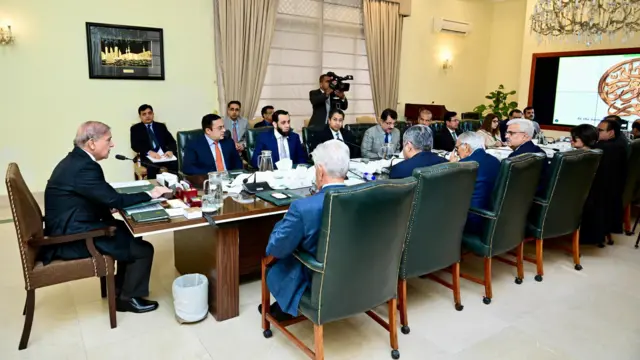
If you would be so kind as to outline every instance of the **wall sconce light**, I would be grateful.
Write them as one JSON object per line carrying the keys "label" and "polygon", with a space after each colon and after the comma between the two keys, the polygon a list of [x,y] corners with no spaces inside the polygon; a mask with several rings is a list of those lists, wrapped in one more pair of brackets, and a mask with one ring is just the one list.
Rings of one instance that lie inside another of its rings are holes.
{"label": "wall sconce light", "polygon": [[0,25],[0,45],[8,45],[13,43],[15,38],[14,37],[12,33],[11,26],[8,22],[7,23]]}
{"label": "wall sconce light", "polygon": [[449,59],[445,59],[443,62],[442,66],[443,70],[447,71],[448,70],[453,68],[453,66],[450,60]]}

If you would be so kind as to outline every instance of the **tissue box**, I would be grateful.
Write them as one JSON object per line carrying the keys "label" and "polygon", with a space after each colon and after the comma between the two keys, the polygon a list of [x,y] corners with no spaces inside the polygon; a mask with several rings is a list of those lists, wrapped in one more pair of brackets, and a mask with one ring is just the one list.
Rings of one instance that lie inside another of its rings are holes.
{"label": "tissue box", "polygon": [[164,172],[166,173],[161,173],[156,176],[156,179],[160,185],[167,187],[171,187],[173,185],[177,184],[179,180],[177,176],[173,174]]}

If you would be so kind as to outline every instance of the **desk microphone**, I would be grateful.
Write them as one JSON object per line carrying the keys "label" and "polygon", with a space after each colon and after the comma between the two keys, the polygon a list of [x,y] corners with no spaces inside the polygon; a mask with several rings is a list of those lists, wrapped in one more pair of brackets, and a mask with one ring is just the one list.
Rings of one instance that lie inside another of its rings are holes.
{"label": "desk microphone", "polygon": [[[252,195],[258,193],[256,192],[264,191],[273,190],[267,182],[257,182],[257,172],[253,172],[248,178],[243,179],[243,187],[244,191]],[[250,179],[252,175],[254,178],[252,183],[249,182],[249,177]]]}
{"label": "desk microphone", "polygon": [[[181,176],[177,173],[169,170],[165,167],[162,167],[150,162],[145,161],[140,158],[139,159],[140,163],[145,166],[148,167],[152,167],[160,170],[164,170],[169,173],[177,176],[179,177]],[[128,160],[133,162],[135,163],[138,161],[134,158],[132,159],[120,154],[118,154],[114,157],[118,160]]]}

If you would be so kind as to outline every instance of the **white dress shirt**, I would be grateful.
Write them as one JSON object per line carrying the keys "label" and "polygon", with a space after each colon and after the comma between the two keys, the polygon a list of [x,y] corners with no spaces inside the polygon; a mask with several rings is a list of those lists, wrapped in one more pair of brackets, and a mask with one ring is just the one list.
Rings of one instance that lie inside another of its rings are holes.
{"label": "white dress shirt", "polygon": [[88,152],[84,149],[82,149],[86,154],[90,156],[91,159],[95,162],[96,162],[96,160],[94,156],[92,154]]}
{"label": "white dress shirt", "polygon": [[[204,135],[208,143],[214,159],[214,162],[217,161],[216,154],[216,150],[214,147],[214,141],[210,138],[208,136]],[[227,169],[225,160],[223,155],[222,160],[222,161],[224,165],[224,169],[215,169],[218,171],[228,170]],[[217,143],[217,147],[220,149],[220,153],[222,154],[222,150],[219,140]]]}
{"label": "white dress shirt", "polygon": [[448,129],[451,135],[455,142],[456,140],[457,142],[457,135],[455,131],[455,130]]}
{"label": "white dress shirt", "polygon": [[[290,159],[290,151],[288,143],[287,138],[284,137],[278,132],[277,127],[274,127],[274,131],[278,147],[279,159]],[[284,147],[285,154],[282,154],[281,151]]]}
{"label": "white dress shirt", "polygon": [[335,140],[345,141],[344,140],[341,135],[340,131],[336,131],[332,130],[331,131]]}

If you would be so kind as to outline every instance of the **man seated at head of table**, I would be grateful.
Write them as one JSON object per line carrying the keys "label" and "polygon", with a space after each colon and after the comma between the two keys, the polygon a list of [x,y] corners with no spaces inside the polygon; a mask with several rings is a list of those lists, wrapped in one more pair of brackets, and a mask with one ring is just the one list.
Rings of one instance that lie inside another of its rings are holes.
{"label": "man seated at head of table", "polygon": [[[456,145],[457,157],[455,153],[451,154],[450,161],[454,162],[458,161],[463,162],[476,161],[479,165],[474,190],[471,201],[471,208],[487,209],[498,173],[500,169],[500,161],[495,157],[489,154],[485,150],[485,141],[484,137],[476,132],[465,132],[458,137]],[[466,229],[471,232],[478,233],[482,231],[482,218],[475,214],[469,213],[466,225]]]}
{"label": "man seated at head of table", "polygon": [[413,170],[418,168],[426,167],[446,162],[444,158],[439,156],[431,151],[433,144],[433,136],[430,128],[423,125],[415,125],[406,130],[403,137],[403,155],[405,160],[391,167],[389,177],[392,179],[404,178],[412,176]]}
{"label": "man seated at head of table", "polygon": [[[131,194],[120,194],[106,182],[102,169],[98,162],[108,158],[110,150],[114,145],[109,125],[96,121],[89,121],[81,125],[77,131],[73,150],[55,167],[45,189],[45,235],[50,236],[68,235],[101,229],[112,226],[117,227],[113,237],[102,236],[95,238],[94,243],[99,253],[110,256],[117,261],[117,272],[115,276],[116,298],[116,311],[140,313],[152,311],[159,307],[157,302],[144,299],[149,293],[149,283],[154,253],[153,245],[132,235],[123,221],[115,220],[111,213],[112,209],[122,210],[127,207],[157,198],[172,191],[164,187],[155,187],[151,191]],[[38,258],[46,267],[54,260],[72,260],[91,257],[84,240],[45,246],[39,250]]]}
{"label": "man seated at head of table", "polygon": [[216,171],[225,171],[239,169],[243,168],[242,161],[236,149],[234,141],[229,138],[225,138],[225,129],[224,120],[219,116],[215,114],[208,114],[203,117],[201,123],[204,135],[191,140],[185,145],[182,172],[188,175],[198,175]]}
{"label": "man seated at head of table", "polygon": [[307,156],[299,137],[291,128],[290,117],[289,113],[284,110],[278,110],[273,113],[272,117],[274,125],[273,131],[269,130],[264,132],[259,135],[251,161],[252,166],[259,169],[258,159],[263,150],[270,150],[272,159],[275,168],[277,168],[277,162],[283,159],[290,159],[294,165],[307,163]]}
{"label": "man seated at head of table", "polygon": [[394,152],[397,150],[400,138],[400,131],[394,127],[398,119],[398,115],[396,111],[391,109],[385,109],[382,113],[377,125],[368,129],[364,134],[361,147],[362,157],[369,159],[375,159],[380,157],[379,153],[382,147],[390,143]]}
{"label": "man seated at head of table", "polygon": [[274,257],[279,260],[268,270],[266,282],[276,301],[270,308],[270,312],[277,320],[282,321],[297,315],[299,302],[304,292],[310,287],[311,271],[302,265],[292,254],[297,248],[315,255],[321,227],[325,191],[332,187],[344,187],[344,180],[348,172],[350,159],[348,147],[342,142],[338,140],[330,140],[317,146],[312,155],[315,165],[316,182],[319,192],[311,196],[292,202],[286,215],[275,226],[270,236],[265,255]]}

